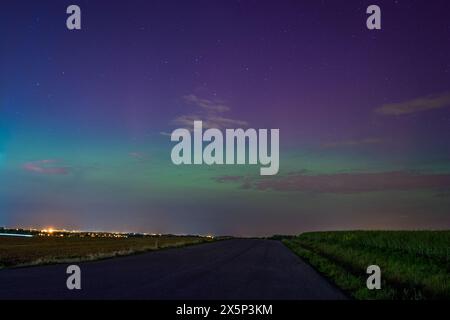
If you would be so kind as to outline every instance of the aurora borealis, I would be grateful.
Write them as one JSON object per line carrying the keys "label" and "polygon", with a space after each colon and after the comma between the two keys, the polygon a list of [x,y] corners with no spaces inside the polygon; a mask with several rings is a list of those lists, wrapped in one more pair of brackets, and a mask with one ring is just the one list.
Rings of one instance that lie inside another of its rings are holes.
{"label": "aurora borealis", "polygon": [[[60,227],[89,230],[110,230],[143,232],[254,235],[337,229],[450,229],[450,23],[447,1],[378,1],[382,11],[382,30],[367,30],[365,9],[374,1],[236,1],[232,0],[212,1],[38,1],[6,0],[1,3],[0,22],[0,226]],[[260,177],[259,166],[174,166],[170,158],[172,130],[191,125],[194,120],[202,120],[205,127],[223,128],[280,128],[280,171],[275,177]],[[70,31],[65,28],[66,6],[77,3],[82,9],[82,30]]]}

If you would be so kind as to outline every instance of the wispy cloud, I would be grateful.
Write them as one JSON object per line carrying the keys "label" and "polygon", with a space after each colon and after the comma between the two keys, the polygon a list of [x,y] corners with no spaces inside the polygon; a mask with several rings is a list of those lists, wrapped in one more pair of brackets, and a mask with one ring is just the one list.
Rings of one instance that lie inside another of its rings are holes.
{"label": "wispy cloud", "polygon": [[218,116],[210,115],[198,115],[191,114],[193,115],[183,115],[178,117],[173,120],[173,124],[183,127],[187,128],[192,129],[194,121],[202,120],[204,128],[215,128],[222,129],[236,127],[245,127],[249,124],[245,121],[228,118]]}
{"label": "wispy cloud", "polygon": [[184,101],[191,104],[202,108],[207,111],[214,112],[226,112],[230,110],[231,109],[227,106],[226,106],[224,101],[218,100],[214,100],[204,99],[200,98],[193,94],[191,94],[183,97]]}
{"label": "wispy cloud", "polygon": [[443,189],[450,188],[450,174],[421,174],[399,171],[392,172],[368,173],[347,173],[316,175],[295,174],[271,178],[254,178],[250,180],[249,177],[229,176],[216,177],[214,180],[221,183],[227,182],[242,183],[241,187],[259,190],[291,191],[322,193],[352,194],[356,193],[382,191],[403,191],[423,189]]}
{"label": "wispy cloud", "polygon": [[70,173],[70,167],[56,166],[56,165],[58,161],[53,159],[49,159],[47,160],[42,160],[30,162],[25,163],[22,168],[26,171],[40,174],[51,175],[66,175]]}
{"label": "wispy cloud", "polygon": [[[195,121],[202,120],[204,128],[216,128],[220,129],[231,128],[243,128],[249,126],[246,121],[235,119],[224,116],[224,114],[230,111],[231,109],[223,100],[212,100],[200,98],[193,94],[183,96],[183,101],[195,108],[192,112],[176,117],[172,122],[173,125],[191,130],[193,129],[193,122]],[[167,135],[167,132],[161,132],[162,135]]]}
{"label": "wispy cloud", "polygon": [[346,147],[369,145],[382,143],[383,140],[382,140],[378,138],[364,138],[366,139],[352,140],[346,140],[340,141],[328,142],[321,144],[321,147],[325,148]]}
{"label": "wispy cloud", "polygon": [[391,116],[396,116],[410,114],[430,110],[442,108],[450,106],[450,93],[446,93],[439,95],[432,95],[402,102],[385,104],[375,109],[375,112],[382,115]]}

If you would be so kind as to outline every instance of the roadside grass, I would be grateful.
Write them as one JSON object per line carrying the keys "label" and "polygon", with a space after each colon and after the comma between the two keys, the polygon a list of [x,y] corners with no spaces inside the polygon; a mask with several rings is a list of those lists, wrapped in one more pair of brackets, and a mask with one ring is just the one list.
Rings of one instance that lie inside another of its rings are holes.
{"label": "roadside grass", "polygon": [[69,263],[102,259],[134,254],[148,251],[174,247],[178,247],[212,241],[210,238],[191,236],[156,236],[152,237],[110,238],[70,237],[44,237],[20,238],[0,237],[0,268],[11,267],[18,267],[47,264],[62,263]]}
{"label": "roadside grass", "polygon": [[[400,299],[404,300],[439,299],[450,299],[450,231],[342,231],[340,232],[315,232],[302,234],[296,237],[282,240],[287,247],[307,261],[320,272],[327,277],[350,296],[357,299]],[[366,286],[367,277],[366,270],[369,265],[377,265],[381,267],[382,290],[368,290]]]}

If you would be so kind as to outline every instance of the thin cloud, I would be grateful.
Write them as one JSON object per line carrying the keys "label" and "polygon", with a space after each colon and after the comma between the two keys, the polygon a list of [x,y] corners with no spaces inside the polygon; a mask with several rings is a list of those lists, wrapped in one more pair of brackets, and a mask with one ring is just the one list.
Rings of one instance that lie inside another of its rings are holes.
{"label": "thin cloud", "polygon": [[207,111],[216,112],[225,112],[230,111],[230,107],[226,106],[224,102],[219,100],[214,100],[204,99],[200,98],[193,94],[191,94],[183,97],[184,101],[188,103],[202,108]]}
{"label": "thin cloud", "polygon": [[216,116],[204,115],[183,115],[174,119],[172,123],[175,125],[187,128],[192,129],[194,121],[202,120],[203,128],[216,128],[221,129],[233,127],[245,127],[249,124],[245,121]]}
{"label": "thin cloud", "polygon": [[422,97],[411,100],[398,103],[393,103],[385,104],[375,110],[375,112],[382,115],[391,116],[396,116],[410,114],[430,110],[444,108],[450,106],[450,93],[446,93],[439,95],[433,95],[425,97]]}
{"label": "thin cloud", "polygon": [[227,176],[214,177],[213,180],[214,180],[221,183],[224,182],[240,182],[244,180],[246,178],[243,176],[237,176],[225,175]]}
{"label": "thin cloud", "polygon": [[[207,129],[212,128],[222,129],[231,128],[244,128],[248,126],[248,122],[242,120],[234,119],[224,116],[223,114],[232,110],[222,100],[212,100],[200,98],[193,94],[182,97],[184,101],[189,104],[196,107],[195,112],[178,116],[171,123],[175,126],[185,128],[192,131],[194,121],[202,121],[203,125],[203,128]],[[161,132],[162,135],[167,135],[167,132]]]}
{"label": "thin cloud", "polygon": [[341,141],[329,142],[321,144],[321,147],[325,148],[346,147],[377,144],[381,143],[384,141],[382,139],[374,138],[365,138],[367,139],[353,140],[347,140]]}
{"label": "thin cloud", "polygon": [[55,165],[58,161],[53,159],[50,159],[46,160],[42,160],[30,162],[25,163],[22,168],[26,171],[29,172],[48,175],[66,175],[70,173],[70,168],[68,167],[57,166]]}
{"label": "thin cloud", "polygon": [[450,174],[421,174],[399,171],[392,172],[368,173],[347,173],[316,175],[296,174],[273,178],[253,178],[250,182],[248,177],[227,176],[217,177],[214,180],[221,183],[228,182],[241,183],[246,182],[241,187],[251,188],[258,190],[271,190],[283,192],[307,192],[320,193],[351,194],[367,192],[386,191],[406,191],[424,189],[441,189],[450,188]]}

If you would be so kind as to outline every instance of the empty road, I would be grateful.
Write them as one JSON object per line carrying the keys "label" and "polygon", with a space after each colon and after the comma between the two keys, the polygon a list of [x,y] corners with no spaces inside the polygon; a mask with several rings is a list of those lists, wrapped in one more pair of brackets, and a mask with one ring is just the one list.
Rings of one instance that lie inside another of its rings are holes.
{"label": "empty road", "polygon": [[163,250],[136,255],[78,264],[81,269],[81,290],[70,291],[66,287],[66,272],[67,264],[0,270],[0,299],[184,299],[290,299],[345,299],[345,296],[281,243],[277,241],[250,239],[234,239],[174,249]]}

